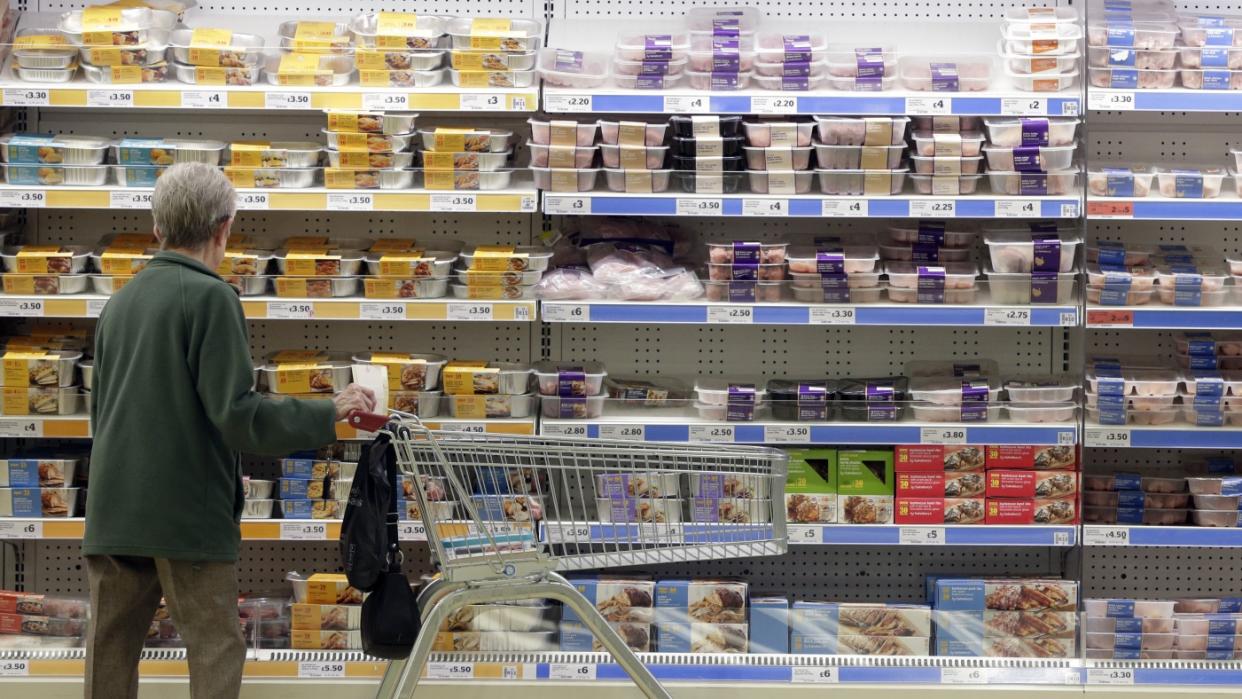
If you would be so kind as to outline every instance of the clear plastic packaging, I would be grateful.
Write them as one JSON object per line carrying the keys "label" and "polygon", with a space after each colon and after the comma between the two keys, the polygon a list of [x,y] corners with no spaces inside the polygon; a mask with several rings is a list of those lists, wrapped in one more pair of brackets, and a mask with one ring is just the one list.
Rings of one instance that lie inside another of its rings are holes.
{"label": "clear plastic packaging", "polygon": [[583,89],[601,87],[607,80],[610,72],[606,54],[545,48],[540,51],[538,59],[538,72],[545,84],[550,86]]}
{"label": "clear plastic packaging", "polygon": [[1242,17],[1208,16],[1190,16],[1184,15],[1179,18],[1178,24],[1183,42],[1189,47],[1220,46],[1242,46]]}
{"label": "clear plastic packaging", "polygon": [[1168,89],[1173,87],[1178,75],[1178,70],[1143,70],[1131,68],[1110,68],[1092,67],[1088,69],[1089,79],[1091,87],[1121,89]]}
{"label": "clear plastic packaging", "polygon": [[810,192],[814,178],[814,173],[810,171],[783,171],[749,170],[747,174],[751,192],[758,194],[805,194]]}
{"label": "clear plastic packaging", "polygon": [[910,177],[914,184],[915,193],[953,196],[958,195],[971,195],[977,191],[979,183],[983,179],[983,175],[939,175],[913,174]]}
{"label": "clear plastic packaging", "polygon": [[670,182],[672,170],[666,169],[627,169],[603,168],[606,184],[611,191],[641,193],[657,193],[667,191]]}
{"label": "clear plastic packaging", "polygon": [[[1176,55],[1180,55],[1181,61],[1181,67],[1190,69],[1207,68],[1215,70],[1226,69],[1234,71],[1242,70],[1242,48],[1225,48],[1217,46],[1209,47],[1183,47],[1167,52]],[[1168,60],[1168,65],[1150,67],[1173,68],[1172,60]]]}
{"label": "clear plastic packaging", "polygon": [[1172,49],[1179,35],[1179,29],[1171,23],[1160,22],[1105,19],[1106,20],[1089,22],[1087,26],[1087,46],[1145,49]]}
{"label": "clear plastic packaging", "polygon": [[[730,91],[746,89],[749,85],[754,71],[724,72],[702,72],[694,70],[687,70],[685,74],[689,85],[692,89],[718,91]],[[691,66],[695,64],[695,54],[691,52]]]}
{"label": "clear plastic packaging", "polygon": [[886,170],[833,170],[815,169],[822,193],[832,195],[896,195],[901,193],[908,172],[907,168]]}
{"label": "clear plastic packaging", "polygon": [[1156,167],[1155,171],[1160,195],[1169,198],[1213,199],[1220,196],[1223,181],[1226,175],[1226,169],[1215,167],[1191,168],[1187,167],[1175,168]]}
{"label": "clear plastic packaging", "polygon": [[835,77],[873,79],[886,77],[891,78],[898,74],[897,65],[898,54],[893,46],[887,45],[864,47],[847,44],[827,44],[824,51],[828,74]]}
{"label": "clear plastic packaging", "polygon": [[1072,402],[1079,386],[1077,379],[1065,376],[1030,376],[1028,377],[1010,377],[1004,381],[1003,386],[1007,393],[1010,401],[1026,404],[1053,403]]}
{"label": "clear plastic packaging", "polygon": [[[1100,46],[1087,48],[1089,66],[1103,68],[1134,68],[1142,70],[1169,70],[1174,69],[1179,52],[1179,48],[1153,49],[1138,49]],[[1183,58],[1183,67],[1200,67],[1198,50],[1181,47],[1180,51]],[[1193,63],[1187,63],[1187,52],[1193,52],[1194,56],[1188,59]],[[1242,54],[1238,60],[1242,66]]]}
{"label": "clear plastic packaging", "polygon": [[763,148],[777,146],[804,147],[812,145],[812,141],[815,125],[813,121],[760,121],[758,122],[743,122],[743,130],[748,146]]}
{"label": "clear plastic packaging", "polygon": [[1050,273],[1038,276],[1034,273],[1005,273],[995,272],[990,266],[985,269],[992,301],[1001,304],[1031,304],[1052,303],[1065,304],[1071,301],[1077,273]]}
{"label": "clear plastic packaging", "polygon": [[893,169],[899,167],[905,150],[904,146],[886,146],[830,145],[814,142],[817,163],[819,168],[832,170],[837,169]]}
{"label": "clear plastic packaging", "polygon": [[538,189],[557,192],[587,192],[595,189],[600,169],[596,168],[541,168],[532,166],[530,169],[534,176],[535,185]]}
{"label": "clear plastic packaging", "polygon": [[1013,148],[1021,146],[1043,146],[1060,147],[1074,144],[1077,127],[1080,122],[1078,118],[1003,118],[987,117],[983,121],[991,146],[1003,148]]}
{"label": "clear plastic packaging", "polygon": [[1088,191],[1091,195],[1105,197],[1141,198],[1149,196],[1155,175],[1150,168],[1143,166],[1117,166],[1088,171]]}
{"label": "clear plastic packaging", "polygon": [[807,170],[810,166],[812,149],[808,147],[775,147],[763,148],[743,146],[747,168],[751,170]]}
{"label": "clear plastic packaging", "polygon": [[982,133],[977,132],[957,133],[941,133],[917,131],[911,135],[918,155],[927,157],[938,156],[959,156],[972,157],[980,155],[985,138]]}
{"label": "clear plastic packaging", "polygon": [[655,34],[623,35],[618,38],[614,51],[617,58],[628,61],[666,61],[685,60],[690,49],[689,35],[684,33],[676,34]]}
{"label": "clear plastic packaging", "polygon": [[865,118],[847,117],[827,117],[815,116],[816,136],[820,143],[828,145],[904,145],[906,128],[910,121],[910,117],[869,117]]}
{"label": "clear plastic packaging", "polygon": [[947,54],[931,56],[904,56],[899,61],[899,73],[903,87],[916,91],[954,92],[969,92],[986,90],[991,86],[996,57],[977,54],[954,55]]}
{"label": "clear plastic packaging", "polygon": [[[668,123],[649,123],[633,121],[611,121],[601,120],[595,125],[599,128],[601,144],[612,145],[635,145],[658,146],[664,144]],[[592,129],[586,143],[583,143],[583,131],[578,131],[578,145],[591,145],[594,140],[594,132]],[[532,129],[536,123],[532,120]]]}
{"label": "clear plastic packaging", "polygon": [[1078,186],[1078,171],[1037,173],[988,171],[988,177],[991,189],[993,194],[1014,196],[1063,196],[1076,191]]}
{"label": "clear plastic packaging", "polygon": [[[597,147],[553,146],[541,145],[528,141],[527,146],[530,152],[530,165],[534,167],[547,168],[550,162],[555,161],[554,165],[559,168],[590,168],[594,163]],[[615,162],[610,165],[605,157],[605,165],[611,167],[618,167],[619,163]]]}
{"label": "clear plastic packaging", "polygon": [[[536,20],[515,18],[467,17],[458,17],[449,20],[445,32],[451,37],[453,49],[478,49],[517,52],[532,51],[538,49],[543,31],[542,23]],[[507,24],[507,28],[484,26],[482,22],[494,23],[503,22]]]}
{"label": "clear plastic packaging", "polygon": [[1076,146],[1050,147],[1033,146],[1013,148],[1002,148],[988,145],[983,147],[983,152],[987,158],[989,170],[1035,172],[1044,172],[1065,170],[1072,167]]}
{"label": "clear plastic packaging", "polygon": [[[988,247],[992,265],[995,271],[1002,273],[1028,273],[1035,267],[1036,241],[1041,241],[1041,255],[1046,256],[1055,252],[1060,256],[1056,271],[1066,273],[1072,270],[1077,248],[1082,241],[1076,234],[1064,233],[1047,235],[1020,229],[985,229],[984,242]],[[1052,266],[1049,260],[1045,259],[1045,266]]]}

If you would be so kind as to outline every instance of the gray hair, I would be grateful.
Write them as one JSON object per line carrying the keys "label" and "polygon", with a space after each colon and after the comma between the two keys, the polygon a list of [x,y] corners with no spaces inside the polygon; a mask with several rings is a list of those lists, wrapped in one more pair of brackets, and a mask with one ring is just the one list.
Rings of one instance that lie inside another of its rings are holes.
{"label": "gray hair", "polygon": [[196,250],[207,244],[215,230],[226,220],[234,216],[236,209],[235,191],[226,176],[217,168],[201,163],[182,163],[170,167],[157,178],[151,205],[153,218],[165,247]]}

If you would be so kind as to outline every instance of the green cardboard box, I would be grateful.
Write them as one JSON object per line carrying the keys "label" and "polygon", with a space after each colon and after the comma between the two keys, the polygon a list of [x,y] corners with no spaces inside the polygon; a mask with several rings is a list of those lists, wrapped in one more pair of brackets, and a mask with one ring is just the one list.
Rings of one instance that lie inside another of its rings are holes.
{"label": "green cardboard box", "polygon": [[892,524],[895,477],[893,450],[883,450],[839,450],[837,483],[838,495],[837,513],[839,523],[858,524]]}
{"label": "green cardboard box", "polygon": [[824,448],[805,449],[790,450],[786,490],[787,521],[791,523],[837,523],[837,450]]}

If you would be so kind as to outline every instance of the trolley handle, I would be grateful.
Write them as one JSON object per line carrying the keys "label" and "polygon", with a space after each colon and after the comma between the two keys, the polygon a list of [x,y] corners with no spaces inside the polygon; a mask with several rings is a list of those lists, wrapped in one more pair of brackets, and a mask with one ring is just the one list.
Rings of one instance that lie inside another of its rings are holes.
{"label": "trolley handle", "polygon": [[346,423],[357,429],[369,432],[376,432],[385,427],[389,420],[387,415],[370,413],[354,410],[349,413],[346,417]]}

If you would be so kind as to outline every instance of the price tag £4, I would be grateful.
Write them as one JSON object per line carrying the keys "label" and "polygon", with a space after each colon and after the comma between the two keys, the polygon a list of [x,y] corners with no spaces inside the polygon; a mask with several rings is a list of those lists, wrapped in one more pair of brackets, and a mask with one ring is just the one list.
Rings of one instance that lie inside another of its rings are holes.
{"label": "price tag \u00a34", "polygon": [[345,662],[325,662],[303,661],[298,663],[298,678],[341,678],[345,677]]}
{"label": "price tag \u00a34", "polygon": [[227,106],[227,93],[218,91],[182,91],[181,96],[181,104],[182,108],[192,109],[201,109],[205,108],[218,109]]}
{"label": "price tag \u00a34", "polygon": [[791,682],[797,684],[837,684],[840,680],[838,667],[804,666],[796,666],[792,668]]}
{"label": "price tag \u00a34", "polygon": [[1039,200],[1022,199],[1018,200],[999,200],[995,202],[995,215],[1000,218],[1029,218],[1038,217],[1041,212],[1041,206]]}

